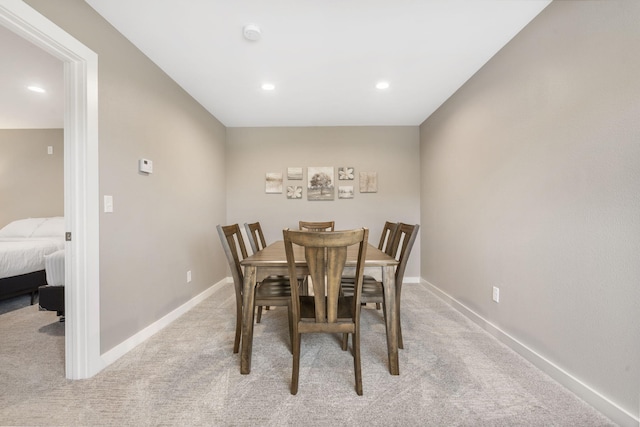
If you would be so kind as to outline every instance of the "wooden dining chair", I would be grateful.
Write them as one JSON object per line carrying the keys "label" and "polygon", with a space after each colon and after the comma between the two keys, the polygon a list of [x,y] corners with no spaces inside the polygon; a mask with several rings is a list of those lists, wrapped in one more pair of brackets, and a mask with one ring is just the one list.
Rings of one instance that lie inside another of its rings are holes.
{"label": "wooden dining chair", "polygon": [[[254,254],[263,249],[267,246],[266,241],[259,221],[254,223],[244,223],[245,230],[252,250]],[[262,306],[257,306],[256,323],[261,323],[261,320],[263,308]],[[281,280],[286,276],[269,276],[262,281]],[[270,306],[265,306],[264,309],[269,310]]]}
{"label": "wooden dining chair", "polygon": [[[293,362],[291,388],[291,394],[297,394],[299,378],[301,335],[307,333],[338,333],[352,335],[352,353],[354,360],[356,391],[358,395],[363,395],[360,350],[360,300],[362,285],[362,280],[368,237],[368,228],[335,232],[316,232],[283,230],[285,249],[290,277],[296,277],[296,261],[293,248],[294,244],[304,247],[305,258],[312,281],[313,295],[300,295],[296,286],[292,288],[291,297]],[[345,296],[341,293],[341,279],[347,258],[347,247],[358,245],[358,252],[353,295]]]}
{"label": "wooden dining chair", "polygon": [[[243,285],[244,277],[242,267],[240,262],[248,256],[242,235],[238,224],[224,226],[218,225],[217,229],[231,272],[235,289],[236,303],[236,329],[233,352],[238,353],[241,335],[243,301]],[[254,311],[255,307],[270,306],[284,306],[289,307],[291,298],[291,290],[289,278],[282,278],[279,280],[266,280],[256,284],[254,303],[254,307],[250,308]],[[290,323],[291,325],[291,311],[288,307]],[[292,331],[290,326],[290,338]]]}
{"label": "wooden dining chair", "polygon": [[398,228],[399,224],[394,222],[386,221],[383,227],[383,229],[379,243],[378,248],[388,254],[390,252],[395,234]]}
{"label": "wooden dining chair", "polygon": [[[389,248],[388,254],[395,257],[398,261],[395,274],[396,300],[396,305],[398,324],[398,347],[403,349],[403,342],[401,324],[400,306],[402,285],[407,262],[409,258],[413,245],[417,237],[419,228],[418,224],[412,225],[399,223],[394,237]],[[370,302],[385,305],[383,287],[381,282],[370,276],[366,276],[363,281],[361,301],[364,303]],[[348,278],[342,282],[342,288],[345,295],[354,295],[354,286],[352,280]],[[386,316],[384,321],[387,322]]]}
{"label": "wooden dining chair", "polygon": [[335,221],[315,222],[303,221],[299,221],[299,229],[305,231],[335,231]]}
{"label": "wooden dining chair", "polygon": [[[244,226],[251,247],[254,254],[266,247],[267,245],[261,226],[260,222],[256,222],[254,223],[245,223]],[[276,281],[288,280],[288,276],[284,275],[270,275],[262,280],[262,283]],[[261,320],[263,308],[262,306],[257,306],[256,323],[261,323]],[[304,283],[306,280],[306,276],[299,276],[298,279],[299,283]],[[265,306],[264,309],[269,310],[270,306]]]}
{"label": "wooden dining chair", "polygon": [[259,251],[263,249],[267,246],[265,238],[259,221],[254,223],[244,223],[245,230],[251,247],[254,254]]}
{"label": "wooden dining chair", "polygon": [[[378,247],[378,249],[392,256],[394,255],[390,253],[393,246],[393,242],[397,228],[398,228],[399,224],[394,222],[386,221],[383,227]],[[342,279],[344,284],[353,283],[353,276],[346,276]],[[374,282],[377,280],[371,276],[365,275],[363,280],[366,284],[366,282]],[[376,307],[379,311],[381,308],[381,303],[376,301]],[[363,304],[367,304],[364,301]]]}

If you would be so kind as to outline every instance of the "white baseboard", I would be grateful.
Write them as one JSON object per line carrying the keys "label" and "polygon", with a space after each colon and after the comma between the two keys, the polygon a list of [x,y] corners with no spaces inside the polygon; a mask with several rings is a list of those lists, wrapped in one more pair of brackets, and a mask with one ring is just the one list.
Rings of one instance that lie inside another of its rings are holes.
{"label": "white baseboard", "polygon": [[553,363],[531,348],[516,339],[431,283],[421,279],[421,283],[454,308],[503,343],[529,361],[542,371],[564,386],[576,395],[588,403],[620,426],[640,427],[640,416],[630,413],[562,368]]}
{"label": "white baseboard", "polygon": [[105,367],[111,364],[143,342],[148,339],[210,296],[221,287],[228,284],[228,278],[225,278],[193,298],[155,322],[137,333],[118,345],[101,355]]}

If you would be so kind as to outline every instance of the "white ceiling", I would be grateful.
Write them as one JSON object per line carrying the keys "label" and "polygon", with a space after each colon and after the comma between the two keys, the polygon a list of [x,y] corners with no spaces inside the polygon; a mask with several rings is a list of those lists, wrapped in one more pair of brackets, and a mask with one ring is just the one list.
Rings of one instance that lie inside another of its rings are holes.
{"label": "white ceiling", "polygon": [[[0,129],[51,128],[63,128],[64,98],[63,63],[56,58],[0,25],[0,50],[2,57],[2,65],[0,69]],[[46,89],[46,93],[35,93],[26,88],[31,85],[36,85]]]}
{"label": "white ceiling", "polygon": [[[229,127],[286,126],[396,125],[419,125],[547,5],[551,0],[200,0],[84,0],[90,5],[225,125]],[[248,23],[259,25],[263,39],[252,42],[243,38],[242,29]],[[389,81],[389,89],[382,91],[374,87],[381,80]],[[267,92],[260,88],[265,81],[275,84],[275,90]],[[3,68],[0,77],[4,85],[6,73]],[[0,31],[0,46],[5,35]],[[33,111],[32,104],[25,109]]]}

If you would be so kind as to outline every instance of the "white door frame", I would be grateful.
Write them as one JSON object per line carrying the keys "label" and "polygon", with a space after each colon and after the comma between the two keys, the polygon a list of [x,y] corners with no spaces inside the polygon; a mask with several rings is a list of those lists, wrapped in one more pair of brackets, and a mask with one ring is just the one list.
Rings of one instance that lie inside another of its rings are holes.
{"label": "white door frame", "polygon": [[11,30],[63,61],[65,81],[64,160],[64,207],[65,229],[73,238],[65,244],[65,343],[66,377],[70,379],[89,378],[104,368],[105,364],[100,353],[99,255],[98,118],[98,58],[96,54],[38,12],[20,0],[0,0],[0,24]]}

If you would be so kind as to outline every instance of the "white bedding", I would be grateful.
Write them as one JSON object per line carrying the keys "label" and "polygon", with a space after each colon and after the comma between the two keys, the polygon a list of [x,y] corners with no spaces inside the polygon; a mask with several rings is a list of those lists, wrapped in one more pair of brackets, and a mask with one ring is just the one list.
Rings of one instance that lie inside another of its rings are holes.
{"label": "white bedding", "polygon": [[26,239],[0,239],[0,278],[15,276],[45,269],[45,256],[64,248],[64,241],[61,239],[49,238],[41,238],[37,239],[31,238]]}
{"label": "white bedding", "polygon": [[64,222],[62,216],[52,218],[31,218],[15,221],[0,229],[0,279],[45,269],[45,256],[53,253],[64,248]]}
{"label": "white bedding", "polygon": [[65,253],[64,249],[45,256],[45,266],[46,280],[48,285],[57,286],[63,286],[65,283]]}

